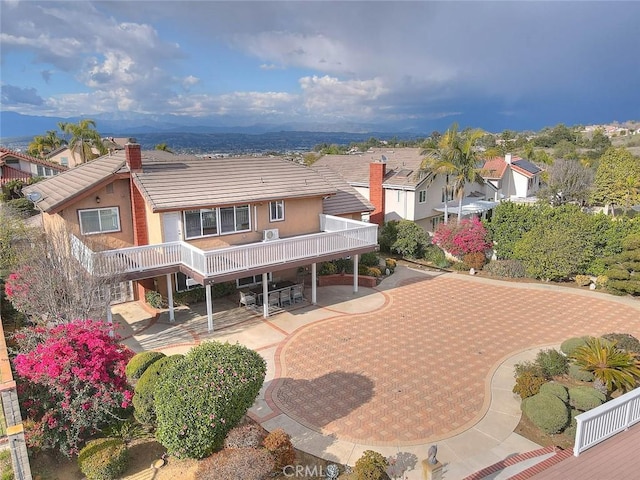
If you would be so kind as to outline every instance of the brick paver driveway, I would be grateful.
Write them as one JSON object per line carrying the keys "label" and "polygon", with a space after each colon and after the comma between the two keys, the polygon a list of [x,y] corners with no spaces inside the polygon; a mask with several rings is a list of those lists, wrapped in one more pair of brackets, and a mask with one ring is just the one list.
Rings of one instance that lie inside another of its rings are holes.
{"label": "brick paver driveway", "polygon": [[342,315],[301,328],[279,347],[277,358],[278,379],[269,388],[267,395],[279,410],[306,426],[325,434],[332,434],[342,439],[375,445],[400,445],[423,444],[451,436],[470,427],[482,418],[488,407],[488,386],[492,372],[507,357],[531,347],[558,344],[568,337],[613,332],[627,332],[640,337],[640,310],[634,306],[593,292],[539,287],[483,280],[461,275],[427,277],[416,275],[386,293],[388,302],[377,311],[359,315]]}

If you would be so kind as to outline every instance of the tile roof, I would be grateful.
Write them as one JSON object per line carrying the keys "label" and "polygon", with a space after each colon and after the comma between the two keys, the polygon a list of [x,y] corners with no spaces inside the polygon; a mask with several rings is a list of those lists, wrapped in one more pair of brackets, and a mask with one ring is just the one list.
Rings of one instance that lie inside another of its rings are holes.
{"label": "tile roof", "polygon": [[120,155],[104,156],[80,165],[65,172],[23,189],[23,193],[39,192],[43,198],[37,202],[38,207],[47,212],[55,211],[61,205],[100,184],[119,171],[126,172],[124,152]]}
{"label": "tile roof", "polygon": [[216,158],[201,158],[185,155],[176,155],[160,151],[143,151],[143,172],[133,174],[134,181],[154,211],[174,210],[236,204],[241,203],[266,201],[285,198],[301,198],[334,194],[337,190],[316,172],[309,168],[278,157]]}
{"label": "tile roof", "polygon": [[398,148],[396,149],[373,149],[365,153],[353,155],[326,155],[315,161],[314,166],[327,167],[341,175],[344,179],[352,185],[369,186],[369,164],[375,161],[386,160],[386,172],[384,184],[386,187],[415,188],[421,181],[416,178],[416,174],[419,170],[423,160],[420,148]]}
{"label": "tile roof", "polygon": [[21,170],[12,167],[8,165],[1,165],[2,173],[0,180],[0,184],[3,185],[13,180],[21,180],[25,182],[32,178],[32,176],[29,172],[25,172]]}
{"label": "tile roof", "polygon": [[[142,151],[143,171],[130,174],[153,211],[177,210],[288,198],[300,198],[335,194],[336,190],[321,175],[307,167],[280,158],[264,157],[206,159],[190,155],[177,155],[160,151]],[[24,192],[39,191],[43,197],[37,204],[43,210],[49,212],[107,180],[115,174],[129,172],[124,151],[117,152],[80,165],[62,174],[29,187]]]}
{"label": "tile roof", "polygon": [[68,167],[60,165],[60,164],[46,160],[40,159],[18,152],[13,151],[5,147],[0,147],[0,162],[4,163],[5,158],[12,157],[18,158],[27,161],[31,163],[39,164],[56,170],[62,172],[68,170]]}
{"label": "tile roof", "polygon": [[352,187],[337,173],[325,166],[313,166],[312,169],[316,171],[330,184],[337,190],[336,194],[328,197],[323,200],[323,213],[337,216],[364,212],[368,211],[370,212],[375,210],[374,205]]}
{"label": "tile roof", "polygon": [[492,179],[501,179],[503,176],[507,168],[507,164],[502,157],[495,157],[487,160],[484,164],[482,170],[482,174],[483,178]]}

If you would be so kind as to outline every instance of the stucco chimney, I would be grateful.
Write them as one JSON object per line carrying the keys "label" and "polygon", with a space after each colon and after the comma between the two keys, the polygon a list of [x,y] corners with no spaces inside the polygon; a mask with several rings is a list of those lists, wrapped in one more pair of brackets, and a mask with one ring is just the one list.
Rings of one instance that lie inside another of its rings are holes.
{"label": "stucco chimney", "polygon": [[126,162],[131,172],[138,172],[142,170],[141,146],[137,143],[135,139],[131,138],[125,145],[125,154]]}
{"label": "stucco chimney", "polygon": [[507,164],[511,164],[512,162],[512,154],[510,153],[506,154],[505,155],[505,161]]}
{"label": "stucco chimney", "polygon": [[370,202],[374,205],[375,209],[370,215],[370,222],[383,226],[385,215],[385,195],[383,187],[383,183],[386,171],[386,163],[382,161],[376,161],[370,164],[369,195]]}

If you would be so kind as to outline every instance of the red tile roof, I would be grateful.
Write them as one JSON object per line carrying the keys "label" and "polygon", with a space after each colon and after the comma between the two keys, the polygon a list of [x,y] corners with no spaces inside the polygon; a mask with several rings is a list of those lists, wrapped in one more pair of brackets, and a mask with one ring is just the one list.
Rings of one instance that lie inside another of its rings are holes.
{"label": "red tile roof", "polygon": [[28,162],[42,165],[56,170],[60,172],[68,170],[68,167],[60,165],[60,164],[53,162],[36,158],[29,155],[14,151],[11,150],[5,147],[0,147],[0,161],[4,164],[4,159],[9,157],[13,157],[24,160]]}
{"label": "red tile roof", "polygon": [[490,179],[501,179],[506,171],[507,164],[502,157],[495,157],[486,161],[483,167],[482,177]]}
{"label": "red tile roof", "polygon": [[3,185],[13,180],[21,180],[27,182],[32,176],[29,172],[25,172],[7,165],[2,165],[1,168],[2,174],[0,180],[0,185]]}

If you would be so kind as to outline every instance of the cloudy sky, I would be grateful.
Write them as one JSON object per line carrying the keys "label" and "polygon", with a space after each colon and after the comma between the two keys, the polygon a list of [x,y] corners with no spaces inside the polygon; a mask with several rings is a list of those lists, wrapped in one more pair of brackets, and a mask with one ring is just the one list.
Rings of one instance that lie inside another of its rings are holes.
{"label": "cloudy sky", "polygon": [[124,117],[135,113],[215,118],[222,125],[306,123],[423,126],[457,123],[492,130],[538,128],[548,125],[640,120],[640,2],[493,2],[481,1],[463,2],[299,1],[295,2],[137,1],[49,1],[1,0],[1,110],[33,115],[68,117],[116,113]]}

